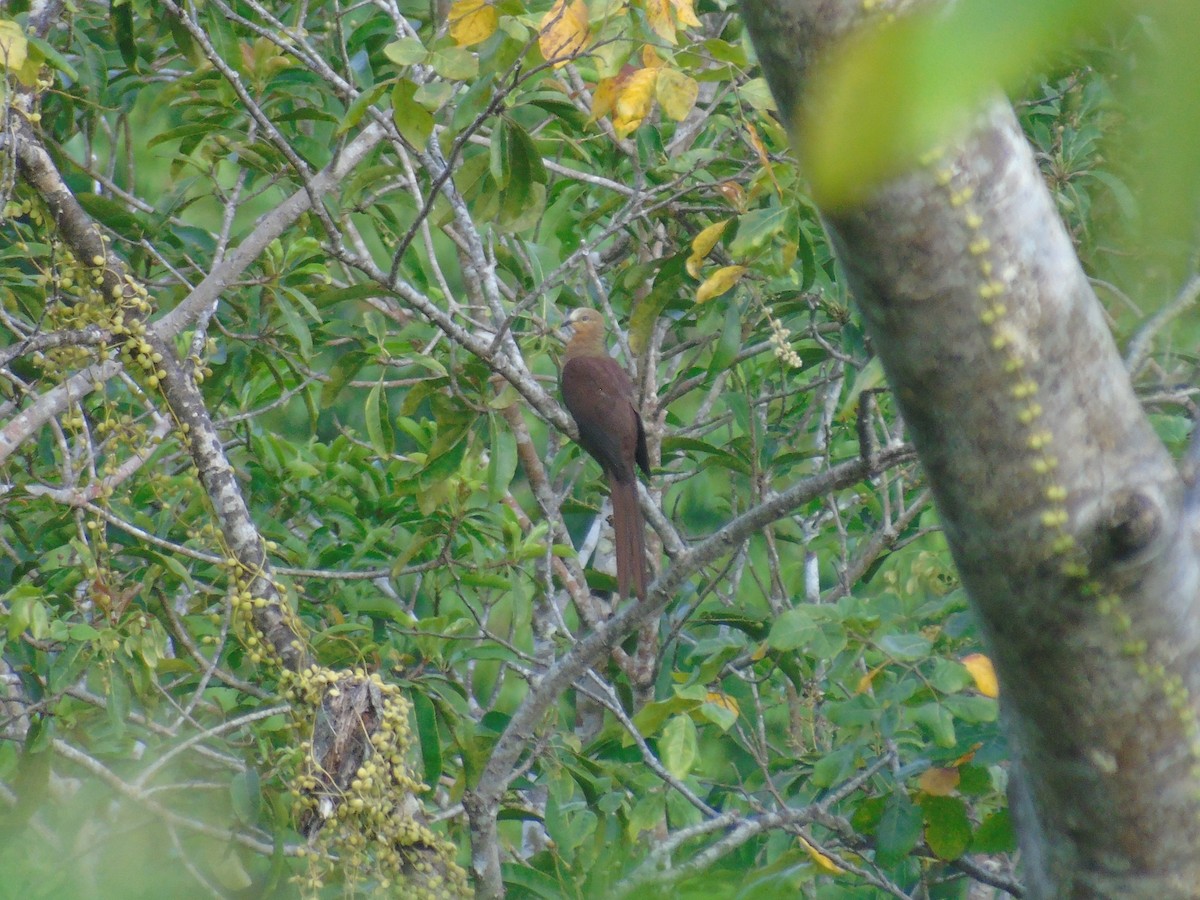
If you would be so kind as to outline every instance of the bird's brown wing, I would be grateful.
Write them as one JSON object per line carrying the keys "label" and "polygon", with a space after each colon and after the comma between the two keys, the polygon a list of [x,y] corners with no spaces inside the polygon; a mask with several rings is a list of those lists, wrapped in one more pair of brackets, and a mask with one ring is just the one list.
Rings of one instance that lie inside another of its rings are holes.
{"label": "bird's brown wing", "polygon": [[577,357],[566,360],[561,373],[561,390],[564,401],[580,431],[580,445],[596,459],[607,474],[622,482],[633,481],[635,462],[648,471],[648,461],[643,428],[633,401],[633,390],[627,374],[613,359],[605,357]]}

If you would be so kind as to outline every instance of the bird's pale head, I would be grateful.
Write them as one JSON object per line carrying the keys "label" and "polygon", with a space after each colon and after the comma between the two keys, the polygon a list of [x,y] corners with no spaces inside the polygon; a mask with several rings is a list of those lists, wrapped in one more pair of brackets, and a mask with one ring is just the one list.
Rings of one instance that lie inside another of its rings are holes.
{"label": "bird's pale head", "polygon": [[567,352],[568,357],[574,355],[607,355],[605,348],[605,322],[603,316],[596,310],[589,308],[576,308],[569,313],[564,322],[568,337]]}
{"label": "bird's pale head", "polygon": [[573,309],[566,318],[565,324],[576,333],[581,330],[596,329],[604,330],[604,320],[599,312],[590,308],[582,307]]}

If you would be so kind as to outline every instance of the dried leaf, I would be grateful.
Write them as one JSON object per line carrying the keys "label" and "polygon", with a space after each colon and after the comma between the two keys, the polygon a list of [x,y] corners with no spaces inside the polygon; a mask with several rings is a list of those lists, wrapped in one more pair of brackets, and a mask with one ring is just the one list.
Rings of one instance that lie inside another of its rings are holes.
{"label": "dried leaf", "polygon": [[728,181],[719,185],[718,190],[730,205],[740,212],[745,212],[747,207],[745,190],[736,182]]}
{"label": "dried leaf", "polygon": [[949,796],[957,787],[961,778],[958,768],[951,768],[933,767],[923,772],[918,781],[920,789],[927,794],[933,796]]}

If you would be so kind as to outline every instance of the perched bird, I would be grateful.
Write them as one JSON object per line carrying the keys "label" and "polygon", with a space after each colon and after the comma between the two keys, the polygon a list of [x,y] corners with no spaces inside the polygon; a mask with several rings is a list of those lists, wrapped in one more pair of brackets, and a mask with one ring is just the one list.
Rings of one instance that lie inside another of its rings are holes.
{"label": "perched bird", "polygon": [[644,599],[647,582],[644,524],[638,500],[636,464],[649,476],[649,461],[643,424],[636,406],[634,390],[628,375],[607,351],[603,318],[596,310],[581,308],[572,311],[565,321],[571,335],[566,345],[560,383],[562,397],[578,428],[580,445],[599,463],[608,481],[612,500],[618,588],[621,596],[629,597],[631,589],[638,599]]}

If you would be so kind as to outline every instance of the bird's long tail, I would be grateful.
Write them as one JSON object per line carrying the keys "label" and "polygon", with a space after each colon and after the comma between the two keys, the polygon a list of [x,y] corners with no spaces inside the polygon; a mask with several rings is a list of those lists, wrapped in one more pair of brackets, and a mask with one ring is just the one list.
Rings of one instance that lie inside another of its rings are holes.
{"label": "bird's long tail", "polygon": [[634,596],[642,601],[645,597],[648,578],[646,564],[644,524],[639,504],[636,480],[622,481],[610,477],[610,490],[613,508],[614,535],[618,588],[622,597]]}

